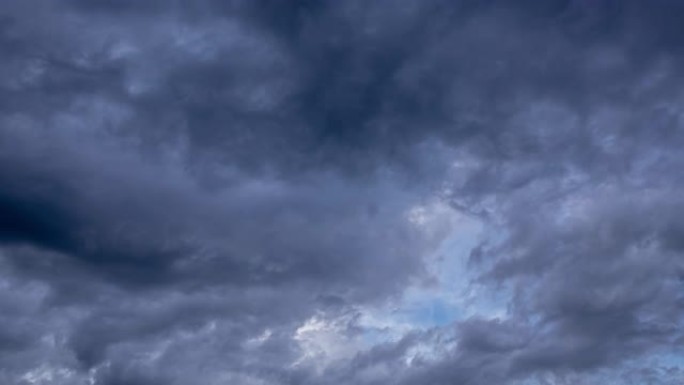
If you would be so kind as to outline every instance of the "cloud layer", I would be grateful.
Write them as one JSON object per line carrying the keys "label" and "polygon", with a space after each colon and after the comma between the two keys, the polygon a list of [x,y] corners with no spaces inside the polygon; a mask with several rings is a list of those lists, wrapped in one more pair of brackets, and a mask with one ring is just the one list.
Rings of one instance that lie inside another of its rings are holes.
{"label": "cloud layer", "polygon": [[11,384],[155,385],[160,384],[549,384],[677,384],[684,378],[683,344],[684,210],[681,43],[683,5],[676,1],[553,0],[497,1],[213,1],[9,1],[0,5],[0,285],[0,382]]}

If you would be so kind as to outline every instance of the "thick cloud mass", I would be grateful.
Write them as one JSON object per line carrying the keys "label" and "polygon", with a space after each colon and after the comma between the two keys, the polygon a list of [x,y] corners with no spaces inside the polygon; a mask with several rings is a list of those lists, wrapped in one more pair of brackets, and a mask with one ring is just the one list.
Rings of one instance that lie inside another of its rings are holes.
{"label": "thick cloud mass", "polygon": [[684,380],[684,123],[683,2],[670,0],[378,1],[257,1],[5,0],[0,11],[0,383],[21,385],[348,384],[675,385]]}

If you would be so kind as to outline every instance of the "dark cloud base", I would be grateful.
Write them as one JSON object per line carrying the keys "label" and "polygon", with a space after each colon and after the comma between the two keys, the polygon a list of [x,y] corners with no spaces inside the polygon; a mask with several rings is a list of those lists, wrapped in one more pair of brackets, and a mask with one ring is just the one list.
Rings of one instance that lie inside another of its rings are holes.
{"label": "dark cloud base", "polygon": [[[0,382],[10,384],[152,385],[157,384],[675,384],[682,380],[684,237],[682,93],[682,2],[669,0],[461,1],[117,1],[7,1],[0,4]],[[488,229],[470,253],[466,275],[452,278],[505,296],[505,311],[492,317],[483,301],[471,314],[443,325],[413,325],[396,337],[372,341],[364,313],[400,301],[409,288],[430,286],[435,253],[448,235],[411,216],[434,201]]]}

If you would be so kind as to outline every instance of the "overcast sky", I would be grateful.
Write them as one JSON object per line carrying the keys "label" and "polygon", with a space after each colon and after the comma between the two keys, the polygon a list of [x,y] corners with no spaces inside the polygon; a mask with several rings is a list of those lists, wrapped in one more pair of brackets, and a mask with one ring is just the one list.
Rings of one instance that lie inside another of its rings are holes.
{"label": "overcast sky", "polygon": [[0,384],[16,385],[680,385],[684,375],[684,2],[676,0],[355,0],[324,1],[201,0],[1,0],[0,5]]}

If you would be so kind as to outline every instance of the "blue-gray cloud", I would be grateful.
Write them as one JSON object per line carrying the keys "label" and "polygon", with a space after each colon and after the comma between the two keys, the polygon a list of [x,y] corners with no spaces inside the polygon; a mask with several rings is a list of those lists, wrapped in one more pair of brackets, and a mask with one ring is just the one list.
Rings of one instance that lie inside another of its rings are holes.
{"label": "blue-gray cloud", "polygon": [[[682,4],[675,1],[378,1],[300,2],[252,1],[29,1],[6,1],[0,8],[0,307],[0,382],[14,384],[310,384],[675,383],[681,379],[683,243],[682,198],[681,56]],[[406,322],[398,317],[410,290],[438,291],[442,306],[469,306],[432,325]],[[482,228],[466,261],[445,245],[467,231],[453,223],[468,219]],[[497,293],[497,304],[489,303],[484,293]],[[459,271],[452,286],[445,272]]]}

